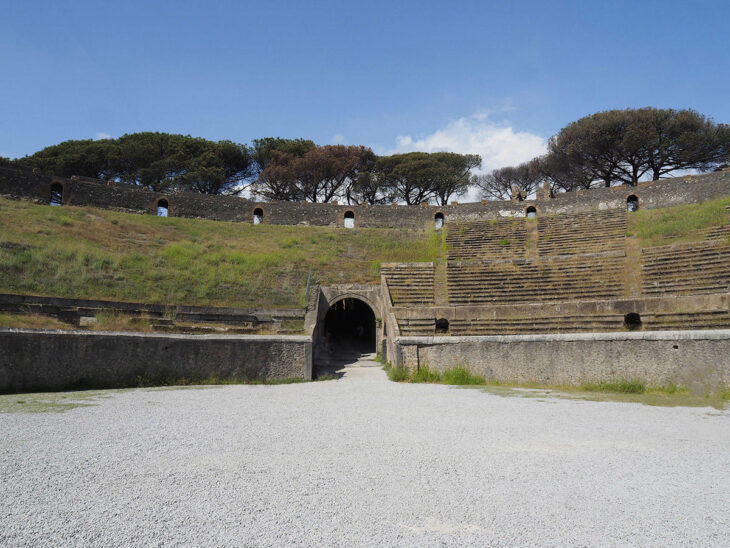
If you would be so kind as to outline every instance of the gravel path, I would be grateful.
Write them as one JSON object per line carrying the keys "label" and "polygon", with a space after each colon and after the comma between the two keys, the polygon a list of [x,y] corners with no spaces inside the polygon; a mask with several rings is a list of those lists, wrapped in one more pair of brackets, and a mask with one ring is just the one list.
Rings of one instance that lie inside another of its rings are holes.
{"label": "gravel path", "polygon": [[60,413],[0,413],[0,545],[54,546],[61,545],[518,545],[730,545],[730,413],[709,408],[664,408],[630,404],[497,396],[480,390],[390,383],[378,367],[350,368],[342,380],[283,386],[232,386],[195,389],[146,389],[112,392],[91,405]]}

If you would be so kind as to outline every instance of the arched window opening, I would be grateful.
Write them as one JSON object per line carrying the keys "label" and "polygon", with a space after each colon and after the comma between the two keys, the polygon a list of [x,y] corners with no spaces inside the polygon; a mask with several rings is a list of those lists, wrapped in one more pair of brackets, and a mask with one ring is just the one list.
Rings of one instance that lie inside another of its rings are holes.
{"label": "arched window opening", "polygon": [[448,333],[449,327],[449,320],[442,318],[435,320],[435,330],[436,334],[444,334]]}
{"label": "arched window opening", "polygon": [[344,227],[347,228],[354,228],[355,226],[355,219],[354,212],[350,211],[347,211],[344,215]]}
{"label": "arched window opening", "polygon": [[526,209],[526,217],[529,219],[533,219],[537,217],[537,212],[535,207],[531,206]]}
{"label": "arched window opening", "polygon": [[164,217],[168,217],[169,206],[167,200],[163,199],[160,199],[157,204],[157,216]]}
{"label": "arched window opening", "polygon": [[642,326],[641,316],[637,313],[629,313],[624,316],[624,327],[629,330],[640,330]]}
{"label": "arched window opening", "polygon": [[50,198],[49,205],[54,206],[63,206],[63,185],[59,183],[54,183],[51,185]]}
{"label": "arched window opening", "polygon": [[253,224],[255,225],[262,224],[264,215],[263,210],[260,208],[255,208],[253,212]]}
{"label": "arched window opening", "polygon": [[630,212],[634,212],[638,210],[639,209],[639,205],[637,196],[633,195],[632,195],[627,198],[627,211]]}
{"label": "arched window opening", "polygon": [[439,212],[434,215],[435,224],[435,228],[436,230],[440,230],[444,225],[444,214],[440,212]]}

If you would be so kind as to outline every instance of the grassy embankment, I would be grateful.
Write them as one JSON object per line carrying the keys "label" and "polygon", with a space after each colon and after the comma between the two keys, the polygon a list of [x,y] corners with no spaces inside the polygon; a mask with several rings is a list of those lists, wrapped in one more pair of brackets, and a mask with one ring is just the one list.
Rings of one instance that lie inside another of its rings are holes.
{"label": "grassy embankment", "polygon": [[730,198],[722,198],[698,204],[682,205],[658,209],[643,209],[628,215],[628,235],[637,237],[642,247],[648,247],[680,243],[689,243],[703,240],[709,230],[725,226],[728,222],[730,215],[726,207],[730,205]]}
{"label": "grassy embankment", "polygon": [[0,199],[0,292],[180,305],[203,305],[245,307],[303,307],[307,274],[311,268],[313,281],[325,284],[378,282],[380,262],[404,262],[431,261],[441,252],[441,234],[387,229],[358,229],[350,230],[316,227],[260,225],[129,214],[91,208],[38,206],[28,202]]}

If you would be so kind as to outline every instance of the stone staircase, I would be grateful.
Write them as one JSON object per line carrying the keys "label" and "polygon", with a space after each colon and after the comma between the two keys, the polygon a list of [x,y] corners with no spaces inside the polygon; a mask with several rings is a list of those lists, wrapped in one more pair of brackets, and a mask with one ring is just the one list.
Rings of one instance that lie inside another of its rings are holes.
{"label": "stone staircase", "polygon": [[499,335],[549,333],[569,333],[618,331],[623,329],[624,316],[620,314],[573,315],[560,317],[525,317],[474,319],[453,319],[450,324],[451,335]]}
{"label": "stone staircase", "polygon": [[480,260],[514,258],[524,258],[526,251],[526,234],[525,219],[497,219],[480,221],[460,222],[454,222],[449,225],[446,240],[449,261],[480,259]]}
{"label": "stone staircase", "polygon": [[[388,284],[394,306],[412,308],[397,319],[401,335],[431,336],[435,333],[436,317],[444,313],[430,307],[456,307],[450,314],[449,335],[491,335],[623,331],[624,314],[595,305],[595,301],[717,294],[730,292],[730,224],[702,230],[700,242],[641,248],[638,239],[627,236],[627,214],[622,208],[569,215],[541,216],[537,220],[509,219],[454,222],[448,226],[446,260],[434,263],[394,264],[383,265],[382,272]],[[730,312],[714,303],[709,310],[699,310],[693,300],[684,310],[671,306],[659,309],[667,312],[641,312],[642,328],[656,330],[730,328]],[[539,307],[521,316],[517,308],[496,312],[500,304],[522,305],[531,303],[555,303],[550,307]],[[561,314],[562,302],[572,307],[570,313]],[[506,314],[511,317],[487,317],[492,314]],[[594,301],[588,307],[577,301]]]}
{"label": "stone staircase", "polygon": [[673,313],[658,313],[647,315],[643,315],[642,319],[645,329],[658,330],[706,329],[725,329],[730,328],[730,310],[714,310],[710,311]]}
{"label": "stone staircase", "polygon": [[644,294],[650,296],[718,293],[730,290],[730,246],[722,242],[705,241],[696,243],[643,248],[641,252],[641,260],[643,287]]}
{"label": "stone staircase", "polygon": [[434,268],[433,263],[389,263],[381,265],[381,274],[385,276],[393,306],[428,306],[434,304]]}
{"label": "stone staircase", "polygon": [[404,318],[398,319],[398,325],[401,335],[406,336],[433,336],[435,329],[435,317],[420,317],[418,318]]}
{"label": "stone staircase", "polygon": [[713,240],[717,239],[726,240],[730,239],[730,223],[723,226],[714,228],[707,232],[706,238],[709,240]]}
{"label": "stone staircase", "polygon": [[620,255],[605,255],[601,256],[566,258],[547,260],[527,260],[480,262],[452,262],[448,263],[449,301],[450,305],[469,305],[500,302],[525,303],[540,301],[580,300],[622,297],[624,286],[622,279],[623,259]]}
{"label": "stone staircase", "polygon": [[538,251],[540,256],[591,254],[624,251],[627,223],[626,211],[621,209],[608,210],[566,215],[547,216],[538,218]]}

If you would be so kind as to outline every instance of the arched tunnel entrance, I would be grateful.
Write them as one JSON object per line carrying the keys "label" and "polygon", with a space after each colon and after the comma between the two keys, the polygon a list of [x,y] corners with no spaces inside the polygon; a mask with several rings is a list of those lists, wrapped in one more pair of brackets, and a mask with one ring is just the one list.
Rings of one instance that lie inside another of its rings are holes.
{"label": "arched tunnel entrance", "polygon": [[350,297],[337,300],[330,305],[324,317],[321,321],[318,340],[314,358],[314,373],[315,379],[323,375],[332,375],[339,378],[344,374],[345,368],[357,363],[365,355],[374,353],[376,349],[376,317],[372,308],[362,300]]}
{"label": "arched tunnel entrance", "polygon": [[355,298],[345,298],[332,304],[327,312],[324,323],[324,329],[330,352],[337,355],[348,354],[365,354],[375,352],[376,336],[376,324],[374,311],[364,302]]}
{"label": "arched tunnel entrance", "polygon": [[313,329],[312,372],[314,378],[331,375],[337,378],[350,374],[362,373],[362,367],[381,367],[375,359],[376,345],[380,343],[380,315],[381,289],[379,285],[371,284],[349,284],[320,287],[316,324]]}

